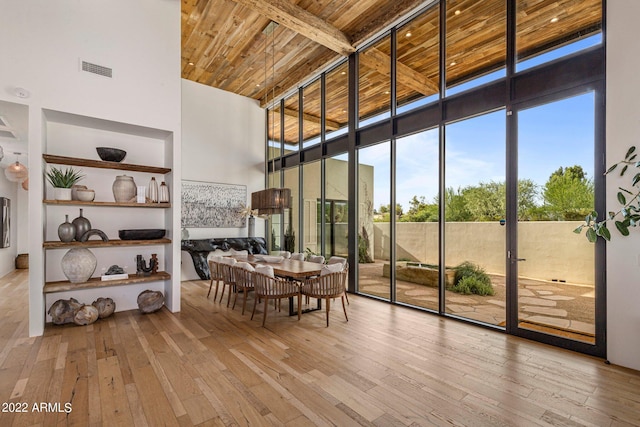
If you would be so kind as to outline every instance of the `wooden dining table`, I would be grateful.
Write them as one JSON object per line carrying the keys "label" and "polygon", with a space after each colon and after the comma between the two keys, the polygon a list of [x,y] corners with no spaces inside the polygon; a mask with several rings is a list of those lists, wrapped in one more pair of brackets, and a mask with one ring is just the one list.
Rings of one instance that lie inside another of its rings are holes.
{"label": "wooden dining table", "polygon": [[[295,281],[301,285],[304,279],[311,277],[320,275],[323,264],[297,260],[285,259],[279,262],[265,262],[260,255],[253,255],[231,255],[230,257],[235,259],[239,262],[247,262],[255,267],[256,264],[268,265],[272,267],[276,276]],[[298,315],[294,307],[293,297],[289,297],[289,315]],[[317,298],[317,306],[313,308],[309,308],[302,311],[303,312],[316,311],[322,309],[322,300]]]}

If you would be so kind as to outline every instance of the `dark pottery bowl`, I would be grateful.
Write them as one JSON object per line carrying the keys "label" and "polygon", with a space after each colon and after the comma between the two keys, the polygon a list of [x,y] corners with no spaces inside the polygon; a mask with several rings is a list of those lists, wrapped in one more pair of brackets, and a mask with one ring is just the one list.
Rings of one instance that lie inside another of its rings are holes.
{"label": "dark pottery bowl", "polygon": [[123,150],[115,148],[107,147],[97,147],[96,149],[99,156],[103,161],[117,162],[121,162],[125,157],[127,153]]}
{"label": "dark pottery bowl", "polygon": [[166,233],[166,229],[129,229],[127,230],[119,230],[119,236],[121,240],[149,240],[160,239],[164,237]]}

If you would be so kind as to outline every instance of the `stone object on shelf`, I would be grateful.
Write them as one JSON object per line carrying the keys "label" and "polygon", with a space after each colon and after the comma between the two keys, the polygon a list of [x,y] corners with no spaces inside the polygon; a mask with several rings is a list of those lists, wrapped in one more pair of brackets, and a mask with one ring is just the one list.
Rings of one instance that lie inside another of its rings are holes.
{"label": "stone object on shelf", "polygon": [[97,260],[94,254],[87,248],[72,248],[63,257],[61,261],[62,270],[64,274],[71,283],[83,283],[88,281],[93,274],[97,265]]}
{"label": "stone object on shelf", "polygon": [[80,241],[82,236],[91,229],[91,223],[88,219],[83,216],[83,210],[81,207],[79,210],[79,216],[74,219],[72,223],[75,227],[75,240]]}
{"label": "stone object on shelf", "polygon": [[98,310],[98,318],[102,319],[107,317],[114,313],[116,306],[115,302],[110,298],[106,298],[100,297],[95,301],[91,304]]}
{"label": "stone object on shelf", "polygon": [[138,306],[141,312],[146,314],[154,312],[160,310],[164,304],[164,295],[159,291],[145,290],[138,295],[137,302]]}
{"label": "stone object on shelf", "polygon": [[98,235],[104,243],[109,241],[109,239],[104,232],[98,229],[91,229],[87,231],[80,237],[79,242],[84,242],[88,241],[90,237],[94,235]]}
{"label": "stone object on shelf", "polygon": [[48,313],[52,318],[52,322],[57,325],[59,325],[73,322],[74,320],[76,310],[80,309],[83,305],[73,298],[71,298],[68,300],[60,299],[54,302],[49,309]]}
{"label": "stone object on shelf", "polygon": [[88,325],[94,323],[98,319],[99,315],[98,309],[91,305],[84,305],[75,312],[73,320],[75,324],[81,326]]}
{"label": "stone object on shelf", "polygon": [[58,233],[59,239],[63,242],[69,242],[73,241],[75,237],[76,231],[75,225],[68,221],[68,215],[65,215],[65,222],[59,225],[58,229]]}
{"label": "stone object on shelf", "polygon": [[126,151],[121,149],[110,147],[96,147],[96,150],[100,159],[104,161],[117,162],[121,162],[125,157],[127,153]]}
{"label": "stone object on shelf", "polygon": [[118,175],[115,180],[112,186],[112,190],[114,195],[114,200],[119,203],[135,202],[137,193],[137,187],[133,178],[133,177],[125,175]]}
{"label": "stone object on shelf", "polygon": [[125,240],[153,240],[160,239],[164,237],[166,233],[166,229],[129,229],[125,230],[119,230],[119,235],[120,239]]}

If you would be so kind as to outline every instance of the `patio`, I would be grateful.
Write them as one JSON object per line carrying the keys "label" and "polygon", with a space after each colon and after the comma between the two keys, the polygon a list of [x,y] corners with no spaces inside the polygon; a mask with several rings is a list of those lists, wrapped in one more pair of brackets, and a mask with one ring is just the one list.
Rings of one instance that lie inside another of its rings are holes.
{"label": "patio", "polygon": [[[548,333],[565,336],[584,341],[592,342],[595,333],[594,318],[594,304],[595,296],[593,287],[563,282],[548,281],[529,278],[520,279],[519,302],[521,326],[530,329],[543,330]],[[490,274],[495,293],[491,296],[465,295],[446,290],[446,311],[450,314],[490,324],[502,326],[506,325],[506,316],[505,307],[506,295],[505,276]],[[383,266],[386,261],[378,260],[370,264],[359,264],[359,292],[384,298],[389,298],[388,278],[383,277]],[[397,301],[434,310],[438,307],[438,288],[397,280]]]}

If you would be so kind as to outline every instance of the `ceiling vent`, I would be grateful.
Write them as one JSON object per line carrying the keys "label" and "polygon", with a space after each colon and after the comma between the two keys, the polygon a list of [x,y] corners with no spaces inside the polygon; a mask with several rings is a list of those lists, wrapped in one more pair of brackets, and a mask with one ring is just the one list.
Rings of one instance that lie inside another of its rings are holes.
{"label": "ceiling vent", "polygon": [[112,78],[112,69],[110,68],[95,64],[85,61],[81,61],[81,67],[82,71],[84,71],[111,78]]}

